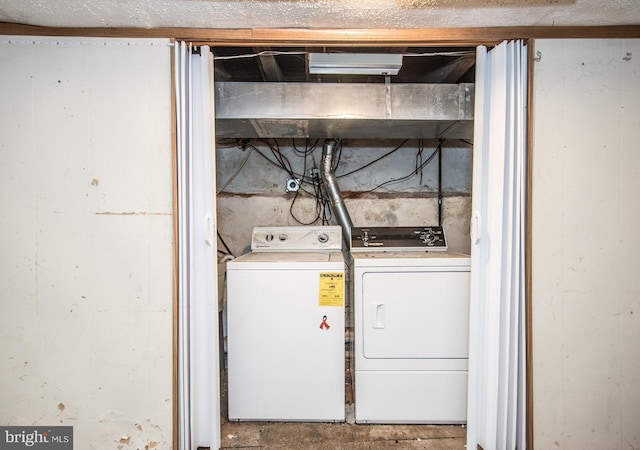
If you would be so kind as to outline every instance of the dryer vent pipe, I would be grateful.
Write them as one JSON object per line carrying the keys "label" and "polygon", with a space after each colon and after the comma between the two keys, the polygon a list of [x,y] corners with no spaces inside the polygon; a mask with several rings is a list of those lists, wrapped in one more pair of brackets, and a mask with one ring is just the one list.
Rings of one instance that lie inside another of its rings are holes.
{"label": "dryer vent pipe", "polygon": [[322,161],[322,176],[325,187],[331,206],[332,211],[336,217],[338,223],[342,228],[343,239],[347,249],[350,247],[351,239],[351,232],[352,222],[345,204],[344,203],[333,169],[333,161],[337,144],[336,140],[326,140],[323,146]]}

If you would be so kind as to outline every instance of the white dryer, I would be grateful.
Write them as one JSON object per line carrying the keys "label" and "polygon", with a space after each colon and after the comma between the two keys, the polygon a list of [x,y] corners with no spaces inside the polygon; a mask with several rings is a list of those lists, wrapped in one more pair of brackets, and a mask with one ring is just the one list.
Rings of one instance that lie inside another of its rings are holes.
{"label": "white dryer", "polygon": [[[466,422],[468,347],[470,257],[465,255],[444,251],[425,251],[423,245],[433,246],[433,234],[423,234],[418,245],[408,245],[403,251],[398,240],[389,245],[371,246],[375,251],[354,250],[359,244],[352,245],[355,320],[354,325],[355,351],[355,420],[359,423],[408,423],[449,424]],[[382,235],[391,236],[396,232],[392,229],[384,230],[368,229],[368,238],[380,243]],[[352,239],[361,239],[360,229],[353,229]],[[442,244],[437,249],[446,250],[442,233]],[[394,248],[394,251],[378,251],[385,248]]]}
{"label": "white dryer", "polygon": [[345,315],[344,311],[345,291],[345,263],[341,252],[342,236],[341,227],[258,227],[253,230],[251,252],[227,263],[228,416],[230,420],[301,421],[345,421]]}

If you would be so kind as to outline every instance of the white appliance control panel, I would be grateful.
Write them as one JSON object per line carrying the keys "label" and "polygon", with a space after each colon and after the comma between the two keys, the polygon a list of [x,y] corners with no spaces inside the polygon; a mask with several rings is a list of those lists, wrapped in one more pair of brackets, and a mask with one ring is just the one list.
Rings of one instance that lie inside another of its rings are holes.
{"label": "white appliance control panel", "polygon": [[272,227],[254,227],[252,234],[251,247],[252,251],[265,251],[274,252],[281,251],[285,252],[300,251],[327,251],[331,250],[340,251],[342,247],[342,230],[340,226],[295,226],[291,227],[283,226],[281,227],[276,226]]}

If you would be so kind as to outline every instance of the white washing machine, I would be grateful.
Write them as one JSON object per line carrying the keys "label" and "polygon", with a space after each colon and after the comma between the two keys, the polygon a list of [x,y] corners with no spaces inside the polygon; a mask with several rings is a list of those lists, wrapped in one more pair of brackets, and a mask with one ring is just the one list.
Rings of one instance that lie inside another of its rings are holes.
{"label": "white washing machine", "polygon": [[416,230],[398,229],[352,229],[352,243],[355,320],[354,324],[355,352],[355,420],[359,423],[408,423],[449,424],[466,423],[468,347],[470,257],[446,251],[444,235],[440,227],[429,227]]}
{"label": "white washing machine", "polygon": [[342,252],[342,234],[339,226],[301,227],[258,227],[253,230],[251,252],[227,263],[228,416],[230,420],[299,421],[345,421],[345,266]]}

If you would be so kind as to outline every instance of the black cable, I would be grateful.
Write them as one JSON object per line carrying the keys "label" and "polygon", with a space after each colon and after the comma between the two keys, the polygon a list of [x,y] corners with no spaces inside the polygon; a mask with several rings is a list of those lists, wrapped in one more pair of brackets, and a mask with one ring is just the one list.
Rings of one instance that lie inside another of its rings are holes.
{"label": "black cable", "polygon": [[234,256],[218,230],[216,230],[218,238],[224,247],[226,251],[226,253],[219,250],[218,251],[218,252],[229,255]]}
{"label": "black cable", "polygon": [[[258,140],[267,146],[270,150],[272,154],[272,158],[268,156],[255,146],[247,142],[246,146],[256,152],[269,163],[275,167],[285,171],[292,178],[299,180],[299,189],[295,191],[290,207],[289,212],[292,218],[298,223],[302,225],[310,225],[315,223],[320,220],[326,225],[331,217],[329,203],[325,194],[321,186],[321,181],[319,176],[319,172],[315,173],[311,181],[308,181],[307,170],[307,159],[317,147],[320,140],[316,139],[312,144],[308,139],[305,142],[305,150],[300,150],[293,141],[294,152],[303,158],[303,173],[299,174],[294,171],[291,163],[287,157],[281,152],[279,144],[276,138],[273,141],[265,139]],[[294,210],[296,202],[301,192],[305,193],[315,199],[315,210],[316,214],[311,222],[304,222],[294,214]],[[306,190],[303,185],[308,185],[313,187],[313,191]]]}
{"label": "black cable", "polygon": [[301,190],[302,181],[306,173],[306,155],[303,159],[303,174],[299,185],[300,187],[295,193],[295,194],[290,205],[289,213],[294,220],[301,225],[311,225],[315,223],[320,217],[317,210],[317,197],[316,200],[316,216],[312,221],[308,222],[304,222],[296,217],[293,211],[294,205],[296,201]]}
{"label": "black cable", "polygon": [[238,143],[239,139],[231,138],[217,138],[216,141],[216,147],[219,148],[229,148],[238,146]]}
{"label": "black cable", "polygon": [[[302,189],[303,180],[304,176],[300,174],[294,172],[290,172],[289,169],[284,166],[284,163],[279,162],[275,162],[256,147],[254,145],[248,144],[247,146],[257,153],[269,163],[275,167],[286,171],[291,178],[300,179],[301,181],[300,185]],[[315,195],[310,192],[303,189],[305,193],[311,195]]]}
{"label": "black cable", "polygon": [[267,138],[261,141],[263,141],[270,149],[275,158],[279,164],[292,178],[297,178],[293,170],[290,162],[287,157],[282,154],[280,150],[278,141],[274,138],[275,148]]}
{"label": "black cable", "polygon": [[[367,191],[362,192],[364,193],[369,193],[373,192],[382,187],[389,184],[396,182],[404,181],[416,175],[417,172],[414,170],[409,174],[403,177],[396,179],[392,179],[382,183]],[[421,170],[421,169],[430,163],[438,152],[438,148],[436,148],[426,161],[417,168]]]}
{"label": "black cable", "polygon": [[409,140],[410,139],[406,139],[398,146],[392,150],[385,154],[377,158],[363,166],[357,169],[355,169],[351,171],[340,175],[336,175],[336,178],[341,178],[352,174],[364,169],[381,160],[394,153],[404,146]]}
{"label": "black cable", "polygon": [[[300,179],[300,186],[304,183],[310,184],[304,180],[305,176],[306,175],[297,173],[292,169],[289,160],[279,151],[279,145],[275,148],[265,140],[260,140],[270,148],[274,156],[275,162],[256,147],[250,144],[246,145],[258,153],[263,158],[272,165],[277,168],[284,170],[291,178]],[[306,152],[308,153],[315,148],[315,144]],[[311,192],[305,191],[308,194],[313,195]]]}
{"label": "black cable", "polygon": [[[322,224],[327,224],[327,212],[329,209],[328,201],[322,190],[320,177],[317,169],[312,173],[311,181],[307,181],[307,159],[317,147],[319,140],[310,145],[309,140],[305,140],[305,150],[295,149],[297,154],[303,158],[303,173],[300,179],[300,187],[296,192],[292,200],[289,211],[292,218],[298,223],[302,225],[311,225],[321,220]],[[295,204],[301,191],[307,193],[315,199],[315,216],[310,222],[304,222],[295,215],[294,210]],[[301,187],[305,183],[313,186],[313,192],[309,192]],[[295,141],[293,145],[295,148]]]}
{"label": "black cable", "polygon": [[272,160],[267,156],[259,149],[253,145],[250,144],[249,146],[256,152],[261,156],[268,162],[274,166],[278,168],[282,169],[282,166]]}
{"label": "black cable", "polygon": [[343,146],[342,145],[342,141],[341,139],[337,139],[337,156],[334,161],[333,167],[331,167],[331,170],[335,172],[341,160]]}
{"label": "black cable", "polygon": [[438,225],[442,227],[442,214],[443,201],[442,178],[442,151],[443,147],[442,146],[444,139],[440,139],[438,145],[437,149],[438,153]]}
{"label": "black cable", "polygon": [[292,138],[292,148],[293,148],[295,152],[299,154],[299,156],[305,156],[314,151],[318,144],[320,140],[321,139],[316,139],[313,145],[309,146],[309,140],[307,137],[305,140],[305,150],[302,150],[298,149],[295,143],[295,138]]}
{"label": "black cable", "polygon": [[321,213],[322,225],[329,225],[332,218],[332,210],[330,206],[329,197],[326,191],[326,187],[320,177],[318,172],[316,176],[315,180],[317,188],[317,197],[318,197],[322,214]]}
{"label": "black cable", "polygon": [[419,139],[418,142],[418,147],[416,155],[416,160],[415,169],[417,174],[419,172],[420,176],[419,185],[422,185],[423,179],[423,171],[421,167],[421,165],[423,161],[423,150],[424,148],[423,139]]}
{"label": "black cable", "polygon": [[318,181],[318,193],[321,200],[322,212],[322,225],[328,225],[333,217],[328,196],[326,194],[323,190],[324,184]]}

